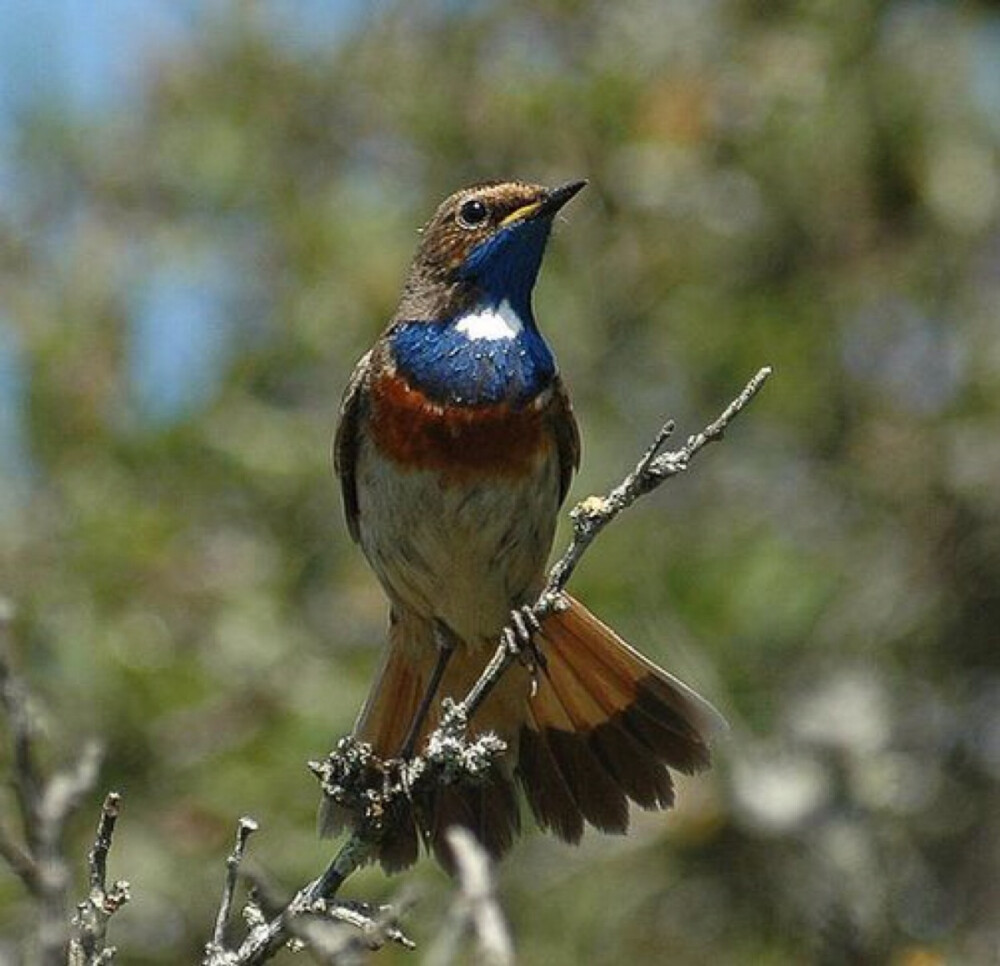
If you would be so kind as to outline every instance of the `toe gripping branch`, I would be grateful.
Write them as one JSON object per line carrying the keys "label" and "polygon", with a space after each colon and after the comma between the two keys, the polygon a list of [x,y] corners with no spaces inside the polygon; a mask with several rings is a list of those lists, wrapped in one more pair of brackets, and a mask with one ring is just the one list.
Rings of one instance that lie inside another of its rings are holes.
{"label": "toe gripping branch", "polygon": [[533,606],[525,605],[511,611],[509,623],[501,633],[501,639],[507,650],[527,667],[531,670],[533,678],[537,676],[537,672],[546,668],[546,657],[539,647],[536,638],[541,629],[540,621]]}
{"label": "toe gripping branch", "polygon": [[[430,814],[434,790],[438,785],[478,785],[488,781],[492,769],[506,751],[506,743],[492,731],[469,738],[467,725],[483,697],[475,689],[464,701],[442,698],[440,724],[428,735],[422,750],[415,754],[419,731],[435,697],[447,662],[455,647],[450,637],[442,632],[439,636],[440,656],[427,692],[398,757],[384,759],[377,755],[371,746],[350,736],[341,739],[325,760],[309,763],[329,803],[350,816],[349,823],[359,833],[378,841],[404,822]],[[539,671],[546,669],[546,660],[535,639],[542,627],[535,607],[525,606],[513,610],[500,636],[505,665],[517,660],[530,669],[535,687]],[[491,680],[489,668],[482,679]]]}

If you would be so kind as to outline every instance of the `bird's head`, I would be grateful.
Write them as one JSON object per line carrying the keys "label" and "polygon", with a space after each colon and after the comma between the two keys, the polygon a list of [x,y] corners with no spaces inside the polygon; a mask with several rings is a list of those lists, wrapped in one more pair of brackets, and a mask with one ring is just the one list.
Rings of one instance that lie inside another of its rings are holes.
{"label": "bird's head", "polygon": [[[443,202],[425,228],[404,295],[403,315],[431,308],[440,318],[440,302],[507,301],[518,310],[527,309],[555,214],[587,184],[583,180],[552,188],[518,181],[481,183],[458,191]],[[407,312],[407,301],[413,308]]]}

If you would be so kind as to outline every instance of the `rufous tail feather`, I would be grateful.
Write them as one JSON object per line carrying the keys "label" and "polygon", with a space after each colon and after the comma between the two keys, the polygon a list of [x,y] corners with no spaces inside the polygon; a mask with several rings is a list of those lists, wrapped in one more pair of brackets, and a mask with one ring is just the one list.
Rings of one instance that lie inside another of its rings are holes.
{"label": "rufous tail feather", "polygon": [[709,765],[709,738],[723,726],[721,715],[692,690],[638,652],[576,600],[567,596],[568,608],[545,619],[538,643],[547,663],[536,692],[528,701],[527,715],[520,733],[517,776],[539,825],[569,842],[579,841],[586,822],[607,832],[624,832],[628,826],[628,801],[650,810],[670,807],[675,797],[670,769],[690,774]]}
{"label": "rufous tail feather", "polygon": [[[630,800],[645,809],[670,808],[675,794],[670,769],[690,774],[709,765],[708,738],[721,727],[721,715],[691,689],[639,653],[574,599],[567,597],[567,608],[546,618],[536,641],[544,660],[533,694],[529,672],[519,664],[510,668],[477,712],[470,729],[473,735],[492,730],[506,741],[510,750],[506,762],[485,785],[441,785],[415,814],[409,808],[385,835],[379,846],[379,861],[388,872],[404,868],[417,859],[421,837],[446,868],[451,865],[444,833],[452,824],[468,827],[495,858],[508,851],[521,827],[514,781],[520,785],[539,825],[571,843],[580,840],[586,823],[607,832],[623,832],[628,828]],[[354,731],[384,759],[398,755],[419,706],[438,656],[430,623],[406,619],[393,622],[384,661]],[[490,650],[459,647],[450,661],[438,695],[462,698],[478,677],[491,656]],[[338,831],[350,818],[327,804],[322,815],[324,832]],[[439,719],[439,702],[435,702],[416,745],[418,753]]]}

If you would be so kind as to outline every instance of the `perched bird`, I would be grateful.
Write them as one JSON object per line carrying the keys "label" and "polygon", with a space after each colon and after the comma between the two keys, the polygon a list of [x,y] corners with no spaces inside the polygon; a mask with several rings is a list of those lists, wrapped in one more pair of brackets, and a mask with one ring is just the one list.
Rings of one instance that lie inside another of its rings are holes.
{"label": "perched bird", "polygon": [[[532,294],[555,214],[586,185],[581,180],[553,189],[516,181],[478,183],[444,200],[426,227],[393,319],[373,348],[358,362],[343,399],[334,452],[349,529],[377,575],[391,603],[388,642],[376,680],[357,722],[354,735],[384,758],[413,754],[439,719],[439,696],[462,697],[484,669],[513,610],[530,604],[540,591],[561,505],[580,457],[579,431],[554,359],[534,320]],[[454,823],[468,827],[494,857],[507,851],[520,827],[516,785],[520,785],[539,825],[571,843],[580,840],[586,822],[606,832],[626,831],[630,800],[649,810],[670,807],[674,794],[669,768],[689,773],[707,766],[715,711],[689,688],[640,654],[574,599],[565,611],[547,617],[534,639],[544,660],[535,671],[515,664],[490,694],[472,721],[471,732],[495,731],[508,745],[502,769],[484,786],[439,788],[429,814],[388,832],[380,847],[380,862],[390,872],[415,862],[421,837],[447,865],[444,831]]]}

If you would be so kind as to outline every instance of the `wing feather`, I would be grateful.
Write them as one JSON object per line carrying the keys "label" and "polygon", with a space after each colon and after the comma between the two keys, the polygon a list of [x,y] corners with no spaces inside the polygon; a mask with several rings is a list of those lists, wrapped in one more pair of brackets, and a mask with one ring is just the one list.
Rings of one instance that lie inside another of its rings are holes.
{"label": "wing feather", "polygon": [[360,537],[359,522],[359,507],[355,474],[358,445],[360,419],[366,408],[372,352],[368,351],[359,361],[354,370],[343,395],[340,408],[339,420],[333,444],[334,470],[340,480],[345,516],[349,532],[354,541],[358,542]]}
{"label": "wing feather", "polygon": [[561,380],[557,375],[553,387],[553,398],[549,408],[549,424],[556,440],[560,462],[560,503],[565,499],[574,473],[579,468],[581,448],[580,435],[568,394]]}

